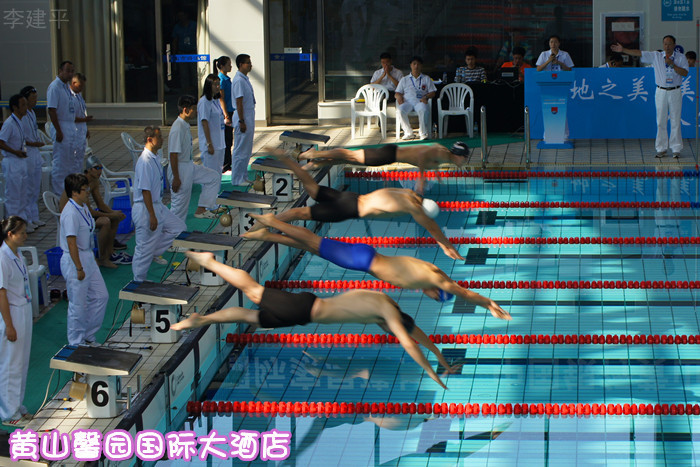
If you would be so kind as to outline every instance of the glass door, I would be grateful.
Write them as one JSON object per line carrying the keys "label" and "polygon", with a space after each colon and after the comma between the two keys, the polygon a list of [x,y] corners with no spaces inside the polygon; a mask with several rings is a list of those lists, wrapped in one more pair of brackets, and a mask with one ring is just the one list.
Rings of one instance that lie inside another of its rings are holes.
{"label": "glass door", "polygon": [[269,71],[271,118],[271,124],[315,124],[318,120],[317,108],[319,97],[318,63],[317,0],[270,0],[269,5]]}

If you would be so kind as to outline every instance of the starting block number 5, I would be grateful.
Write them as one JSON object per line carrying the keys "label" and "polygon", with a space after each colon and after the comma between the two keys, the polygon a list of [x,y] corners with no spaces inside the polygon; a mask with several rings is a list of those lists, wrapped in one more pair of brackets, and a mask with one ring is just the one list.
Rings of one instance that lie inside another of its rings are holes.
{"label": "starting block number 5", "polygon": [[279,174],[275,173],[273,176],[273,195],[277,197],[278,201],[289,202],[293,200],[292,191],[293,183],[293,179],[292,175],[288,174]]}

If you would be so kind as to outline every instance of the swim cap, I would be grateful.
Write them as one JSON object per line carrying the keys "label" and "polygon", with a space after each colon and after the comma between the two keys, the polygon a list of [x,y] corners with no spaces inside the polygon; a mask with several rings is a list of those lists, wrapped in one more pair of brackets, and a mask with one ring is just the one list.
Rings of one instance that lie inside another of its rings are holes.
{"label": "swim cap", "polygon": [[440,212],[440,208],[436,202],[430,199],[424,198],[422,204],[423,210],[428,217],[433,218],[437,217]]}
{"label": "swim cap", "polygon": [[439,291],[439,300],[442,302],[448,301],[452,299],[455,296],[441,289]]}
{"label": "swim cap", "polygon": [[453,145],[450,150],[453,154],[460,156],[464,156],[465,157],[469,155],[469,148],[467,144],[461,141],[456,141]]}

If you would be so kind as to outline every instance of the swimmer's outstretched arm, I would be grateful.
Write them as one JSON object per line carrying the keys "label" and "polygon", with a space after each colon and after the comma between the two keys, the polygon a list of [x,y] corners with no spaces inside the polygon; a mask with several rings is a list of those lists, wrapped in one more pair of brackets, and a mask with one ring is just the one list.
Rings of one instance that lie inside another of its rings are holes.
{"label": "swimmer's outstretched arm", "polygon": [[453,295],[461,297],[464,300],[487,309],[495,318],[506,320],[512,320],[511,315],[494,301],[489,298],[462,287],[454,281],[448,278],[442,285],[438,286],[441,289]]}
{"label": "swimmer's outstretched arm", "polygon": [[462,257],[444,234],[441,229],[434,220],[430,218],[423,212],[422,207],[421,207],[409,213],[417,223],[426,229],[437,242],[445,254],[451,258],[457,260],[464,260],[464,258]]}
{"label": "swimmer's outstretched arm", "polygon": [[439,363],[446,369],[446,373],[453,374],[462,366],[461,364],[455,365],[450,365],[446,360],[443,355],[435,345],[424,332],[416,325],[410,335],[410,336],[434,354],[437,358]]}
{"label": "swimmer's outstretched arm", "polygon": [[171,325],[171,329],[176,330],[182,330],[196,328],[216,323],[245,323],[259,326],[258,315],[257,311],[239,307],[229,307],[207,315],[201,315],[197,313],[193,313],[185,319]]}

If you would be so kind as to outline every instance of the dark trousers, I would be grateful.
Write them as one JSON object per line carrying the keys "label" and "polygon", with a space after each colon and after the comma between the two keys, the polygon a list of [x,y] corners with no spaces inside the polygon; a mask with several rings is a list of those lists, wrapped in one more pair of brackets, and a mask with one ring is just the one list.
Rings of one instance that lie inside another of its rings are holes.
{"label": "dark trousers", "polygon": [[225,148],[223,168],[222,171],[225,172],[231,170],[232,154],[231,150],[233,143],[233,126],[225,125]]}

